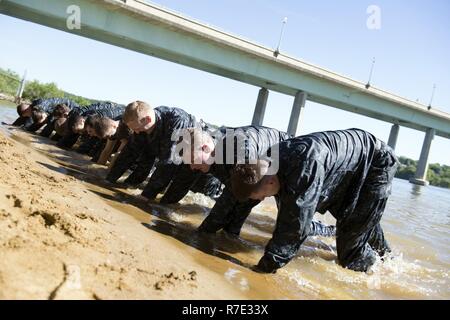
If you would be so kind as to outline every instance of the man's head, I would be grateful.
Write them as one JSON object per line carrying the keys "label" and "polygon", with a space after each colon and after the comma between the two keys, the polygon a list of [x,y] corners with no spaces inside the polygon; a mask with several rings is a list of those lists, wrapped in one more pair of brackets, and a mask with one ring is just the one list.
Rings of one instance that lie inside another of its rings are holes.
{"label": "man's head", "polygon": [[231,178],[232,191],[235,197],[240,201],[244,201],[248,199],[259,200],[263,200],[268,197],[278,194],[280,187],[280,183],[277,175],[265,175],[268,169],[269,163],[260,159],[256,164],[248,164],[236,165],[232,173]]}
{"label": "man's head", "polygon": [[101,119],[99,116],[95,115],[90,115],[85,119],[84,126],[84,131],[90,136],[96,136],[95,131],[95,126],[97,122]]}
{"label": "man's head", "polygon": [[77,115],[71,120],[69,124],[69,128],[73,133],[82,134],[84,131],[84,129],[86,118],[80,115]]}
{"label": "man's head", "polygon": [[34,123],[39,123],[39,124],[44,122],[47,118],[47,113],[41,110],[37,109],[32,111],[32,118]]}
{"label": "man's head", "polygon": [[115,135],[116,132],[118,128],[119,122],[120,121],[115,121],[109,118],[103,117],[96,122],[94,126],[94,130],[95,136],[101,139],[108,139]]}
{"label": "man's head", "polygon": [[67,118],[69,113],[71,109],[65,104],[58,104],[55,108],[53,112],[53,115],[56,119],[61,118]]}
{"label": "man's head", "polygon": [[189,137],[187,141],[184,141],[186,149],[190,150],[190,154],[184,156],[184,162],[189,164],[192,170],[204,172],[204,173],[208,172],[212,161],[211,161],[214,156],[215,145],[214,140],[209,133],[205,131],[200,128],[189,128],[187,132]]}
{"label": "man's head", "polygon": [[63,136],[65,136],[68,132],[68,123],[67,118],[60,118],[56,120],[55,121],[55,131],[58,135]]}
{"label": "man's head", "polygon": [[19,116],[24,117],[31,117],[32,115],[32,108],[29,104],[25,103],[22,103],[17,106],[17,112]]}
{"label": "man's head", "polygon": [[146,103],[141,101],[134,101],[127,106],[123,116],[123,120],[130,129],[137,133],[144,132],[150,133],[154,129],[156,121],[155,113],[152,107]]}

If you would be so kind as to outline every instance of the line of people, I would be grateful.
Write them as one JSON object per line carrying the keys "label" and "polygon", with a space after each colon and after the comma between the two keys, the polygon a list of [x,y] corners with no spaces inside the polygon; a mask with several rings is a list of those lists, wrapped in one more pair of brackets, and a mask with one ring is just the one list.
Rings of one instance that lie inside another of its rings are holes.
{"label": "line of people", "polygon": [[[143,101],[135,101],[126,106],[108,102],[99,102],[83,107],[67,99],[54,98],[34,100],[31,104],[20,104],[17,108],[19,118],[12,124],[33,132],[41,129],[40,134],[58,141],[57,145],[62,148],[71,148],[77,145],[76,151],[91,155],[93,161],[103,165],[109,164],[108,181],[115,184],[127,172],[131,172],[121,184],[125,187],[140,187],[146,182],[140,198],[153,202],[161,193],[160,204],[178,203],[189,191],[202,193],[216,200],[213,208],[198,228],[198,232],[215,233],[221,230],[238,237],[243,225],[254,207],[267,197],[274,196],[278,207],[278,214],[274,233],[265,250],[265,254],[252,270],[271,274],[286,264],[295,256],[303,241],[309,236],[336,237],[338,261],[343,267],[358,271],[366,271],[375,261],[377,254],[382,256],[390,250],[380,225],[380,221],[390,192],[392,181],[398,162],[394,153],[386,144],[369,133],[359,129],[321,132],[295,137],[275,129],[261,126],[227,127],[216,127],[196,118],[182,109],[163,106],[153,108]],[[336,226],[328,226],[312,219],[314,214],[329,211],[336,219]]]}

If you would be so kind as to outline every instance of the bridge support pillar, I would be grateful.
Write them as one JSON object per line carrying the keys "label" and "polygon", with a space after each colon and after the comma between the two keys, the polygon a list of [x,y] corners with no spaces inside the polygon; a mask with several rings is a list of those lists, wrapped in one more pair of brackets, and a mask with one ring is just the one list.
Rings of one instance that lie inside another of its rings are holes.
{"label": "bridge support pillar", "polygon": [[287,131],[290,135],[295,136],[296,136],[299,121],[302,119],[304,109],[307,97],[307,93],[306,93],[302,91],[298,91],[295,96],[294,102],[292,108]]}
{"label": "bridge support pillar", "polygon": [[252,121],[252,125],[262,125],[263,123],[264,116],[267,102],[268,98],[269,92],[266,88],[261,88],[259,91],[257,100],[256,104]]}
{"label": "bridge support pillar", "polygon": [[428,161],[431,144],[435,134],[435,129],[427,128],[425,136],[416,172],[414,177],[410,179],[411,183],[420,185],[425,186],[430,183],[426,180],[428,167]]}
{"label": "bridge support pillar", "polygon": [[400,128],[398,124],[393,124],[391,128],[389,137],[388,141],[388,145],[393,149],[395,150],[397,142],[397,140],[399,132],[399,128]]}

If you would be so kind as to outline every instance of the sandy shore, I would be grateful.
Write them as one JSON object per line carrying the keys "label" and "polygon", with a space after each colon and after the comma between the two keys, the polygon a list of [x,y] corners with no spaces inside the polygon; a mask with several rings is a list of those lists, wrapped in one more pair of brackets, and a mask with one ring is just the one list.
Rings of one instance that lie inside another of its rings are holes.
{"label": "sandy shore", "polygon": [[[182,246],[173,238],[151,230],[135,219],[112,206],[100,195],[87,188],[84,181],[65,173],[58,162],[54,161],[34,147],[46,148],[45,144],[35,141],[35,146],[31,147],[25,143],[29,136],[16,130],[17,137],[13,139],[0,129],[0,299],[7,299],[123,299],[237,299],[248,298],[243,292],[225,280],[222,273],[213,270],[218,258],[206,255],[201,259],[191,254],[193,250],[190,246]],[[52,153],[60,159],[71,155],[54,147]],[[149,214],[146,218],[151,225],[153,217]]]}

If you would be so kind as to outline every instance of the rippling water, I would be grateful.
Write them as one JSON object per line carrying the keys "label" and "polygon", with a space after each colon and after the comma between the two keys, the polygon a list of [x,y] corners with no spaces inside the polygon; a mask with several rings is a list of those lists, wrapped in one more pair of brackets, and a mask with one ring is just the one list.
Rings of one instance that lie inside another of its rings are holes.
{"label": "rippling water", "polygon": [[[388,260],[384,262],[378,261],[369,273],[360,273],[342,268],[336,262],[335,238],[326,238],[314,237],[307,239],[296,258],[273,277],[276,284],[284,292],[276,298],[302,298],[363,299],[425,299],[429,298],[450,299],[450,282],[449,278],[450,256],[449,248],[450,232],[450,190],[412,185],[408,181],[395,179],[393,185],[393,191],[382,220],[382,225],[393,250]],[[276,208],[273,201],[266,201],[255,209],[244,226],[241,242],[251,250],[232,255],[246,262],[255,264],[263,253],[264,246],[270,238],[276,217]],[[318,213],[315,218],[331,225],[335,220],[328,214],[323,216]],[[201,203],[198,195],[191,195],[192,198],[183,199],[185,203]],[[236,272],[227,271],[225,277],[236,276]]]}
{"label": "rippling water", "polygon": [[[340,267],[336,262],[335,240],[331,238],[310,237],[306,240],[295,259],[275,274],[262,276],[249,270],[249,266],[257,263],[274,227],[276,216],[276,208],[272,199],[265,201],[255,208],[246,223],[239,239],[230,238],[222,233],[206,237],[196,234],[195,230],[215,202],[201,195],[190,193],[179,205],[169,206],[143,204],[134,199],[133,195],[140,194],[139,190],[111,190],[101,185],[98,178],[90,179],[83,176],[89,188],[106,199],[108,204],[132,216],[153,231],[172,237],[179,241],[181,250],[189,250],[198,261],[223,276],[226,281],[247,294],[249,298],[264,299],[380,299],[450,299],[450,282],[449,278],[450,256],[449,246],[450,234],[450,190],[430,186],[424,187],[413,185],[406,181],[395,179],[392,193],[382,220],[382,226],[393,250],[390,259],[384,262],[378,261],[368,274],[354,272]],[[78,154],[70,163],[49,152],[49,156],[60,163],[62,170],[85,170],[89,161],[83,162]],[[11,122],[17,117],[15,110],[0,102],[0,117],[2,121]],[[323,216],[318,214],[315,219],[334,225],[334,219],[328,214]],[[35,141],[41,143],[32,147],[44,148],[45,141]]]}

